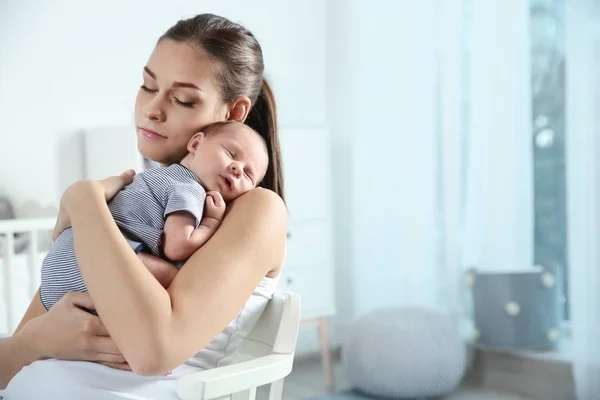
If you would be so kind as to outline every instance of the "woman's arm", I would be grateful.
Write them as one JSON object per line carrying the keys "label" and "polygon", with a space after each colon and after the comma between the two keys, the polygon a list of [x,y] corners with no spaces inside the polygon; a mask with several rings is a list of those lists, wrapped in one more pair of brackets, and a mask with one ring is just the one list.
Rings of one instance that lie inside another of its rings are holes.
{"label": "woman's arm", "polygon": [[[179,270],[172,264],[164,260],[149,254],[139,252],[138,257],[149,271],[164,288],[168,288]],[[40,294],[40,288],[38,288],[29,306],[13,334],[16,334],[31,320],[48,313],[41,301]],[[68,294],[67,303],[71,303],[71,306],[79,306],[94,310],[94,305],[88,295],[80,295],[75,293],[73,294]],[[84,320],[90,319],[86,314],[80,314],[86,317]],[[78,304],[73,304],[74,300]],[[84,323],[87,321],[81,321]]]}
{"label": "woman's arm", "polygon": [[115,344],[111,339],[99,318],[81,309],[80,307],[93,308],[92,300],[87,293],[68,293],[51,308],[47,313],[38,295],[34,298],[21,323],[18,330],[10,337],[0,341],[0,388],[4,388],[16,373],[29,364],[39,359],[52,358],[71,360],[85,360],[106,363],[113,363],[117,365],[125,361]]}
{"label": "woman's arm", "polygon": [[20,331],[26,323],[33,319],[46,313],[47,311],[41,301],[40,292],[40,288],[38,288],[30,305],[26,311],[19,324],[13,334],[14,335]]}
{"label": "woman's arm", "polygon": [[[39,359],[50,358],[90,361],[121,369],[130,369],[121,353],[98,317],[84,311],[80,307],[91,309],[95,308],[88,293],[68,293],[48,312],[41,302],[38,290],[12,337],[0,340],[0,389],[4,388],[16,373],[26,366]],[[178,272],[175,266],[161,259],[141,252],[138,257],[162,286],[168,287]]]}
{"label": "woman's arm", "polygon": [[278,271],[283,261],[286,232],[286,211],[282,200],[274,192],[256,188],[233,202],[219,229],[205,245],[194,253],[175,278],[168,290],[164,290],[137,258],[118,229],[107,207],[104,188],[100,182],[83,181],[70,186],[63,198],[63,205],[73,227],[75,250],[83,278],[103,323],[134,372],[147,375],[163,373],[181,364],[211,341],[238,313],[262,278],[271,271]]}
{"label": "woman's arm", "polygon": [[38,356],[28,345],[25,339],[21,336],[13,336],[4,339],[0,339],[0,361],[0,389],[5,389],[12,377],[15,375],[24,367],[37,360]]}

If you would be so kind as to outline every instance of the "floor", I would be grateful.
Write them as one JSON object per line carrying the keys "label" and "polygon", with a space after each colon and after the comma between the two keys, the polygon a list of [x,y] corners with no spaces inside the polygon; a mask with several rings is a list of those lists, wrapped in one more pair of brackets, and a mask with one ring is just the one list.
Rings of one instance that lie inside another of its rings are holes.
{"label": "floor", "polygon": [[[283,394],[283,400],[305,400],[320,396],[326,393],[326,385],[321,366],[317,359],[301,359],[296,361],[292,373],[285,379]],[[443,397],[443,400],[531,400],[531,399],[515,395],[465,387],[450,395]],[[342,391],[349,388],[349,384],[344,378],[339,363],[335,367],[336,390]]]}

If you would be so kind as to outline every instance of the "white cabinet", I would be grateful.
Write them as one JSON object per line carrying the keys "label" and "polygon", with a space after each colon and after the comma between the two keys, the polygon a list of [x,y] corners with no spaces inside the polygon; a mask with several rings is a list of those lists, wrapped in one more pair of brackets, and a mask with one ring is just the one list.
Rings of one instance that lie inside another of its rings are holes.
{"label": "white cabinet", "polygon": [[330,178],[331,174],[329,137],[326,130],[320,129],[280,129],[280,137],[286,196],[291,221],[303,221],[312,220],[329,221],[331,217],[331,185]]}
{"label": "white cabinet", "polygon": [[91,129],[87,129],[82,132],[83,136],[84,156],[84,177],[87,179],[102,179],[112,175],[117,175],[122,173],[128,169],[134,169],[138,172],[144,169],[143,158],[139,153],[137,149],[137,138],[134,125],[123,125],[125,126],[103,127]]}
{"label": "white cabinet", "polygon": [[289,228],[286,257],[281,280],[281,289],[297,292],[302,298],[302,318],[311,318],[329,316],[335,312],[334,301],[331,190],[330,145],[328,132],[323,129],[281,129],[280,134],[286,200],[289,214]]}
{"label": "white cabinet", "polygon": [[325,129],[307,129],[280,129],[285,191],[285,195],[289,213],[289,221],[286,259],[280,280],[280,289],[299,293],[302,301],[301,313],[303,324],[317,325],[319,335],[323,364],[329,389],[333,391],[334,385],[332,367],[329,351],[327,319],[335,313],[335,299],[332,222],[331,167],[330,156],[331,152],[329,134]]}

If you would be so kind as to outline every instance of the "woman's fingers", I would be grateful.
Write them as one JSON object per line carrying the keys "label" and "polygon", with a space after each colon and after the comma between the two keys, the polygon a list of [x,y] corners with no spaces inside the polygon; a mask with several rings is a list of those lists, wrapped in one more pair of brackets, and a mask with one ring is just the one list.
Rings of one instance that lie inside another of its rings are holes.
{"label": "woman's fingers", "polygon": [[113,368],[122,370],[131,371],[131,369],[128,363],[124,362],[119,362],[101,361],[97,361],[97,363]]}
{"label": "woman's fingers", "polygon": [[[65,360],[101,361],[116,363],[124,363],[125,359],[114,342],[110,337],[100,318],[84,310],[95,308],[92,300],[88,293],[69,292],[47,312],[25,324],[18,334],[31,337],[31,346],[36,353],[45,358],[55,358]],[[121,365],[121,369],[127,369],[125,365]]]}
{"label": "woman's fingers", "polygon": [[87,347],[86,352],[89,356],[90,361],[98,361],[114,363],[125,363],[125,359],[118,348],[116,344],[109,335],[100,318],[85,311],[78,309],[82,307],[89,309],[94,309],[94,305],[89,293],[70,292],[65,295],[67,302],[75,309],[74,313],[81,313],[81,322],[83,326],[81,330],[83,335],[88,338],[85,342]]}
{"label": "woman's fingers", "polygon": [[[135,171],[131,169],[117,176],[112,176],[102,180],[98,181],[103,189],[106,201],[110,200],[125,186],[131,183],[135,175]],[[63,207],[63,200],[62,198],[56,223],[52,233],[52,240],[55,241],[62,232],[71,225],[69,218]],[[71,189],[71,193],[73,193],[75,187],[78,183],[71,185],[67,190]]]}
{"label": "woman's fingers", "polygon": [[116,363],[127,364],[127,368],[129,368],[127,363],[125,359],[122,355],[118,354],[106,353],[94,353],[94,357],[90,357],[90,361],[102,363]]}
{"label": "woman's fingers", "polygon": [[94,309],[94,305],[90,295],[86,292],[82,293],[83,292],[69,292],[63,296],[63,298],[58,302],[65,302],[71,307],[83,307],[89,309]]}
{"label": "woman's fingers", "polygon": [[81,308],[93,310],[95,307],[89,293],[69,292],[60,300],[67,303],[67,307],[71,307],[73,314],[79,321],[81,325],[79,334],[82,335],[83,340],[87,357],[91,361],[101,361],[117,363],[121,363],[126,362],[116,344],[110,337],[108,332],[99,317],[89,313]]}
{"label": "woman's fingers", "polygon": [[111,200],[123,187],[131,183],[135,175],[135,171],[131,169],[121,174],[121,175],[109,177],[100,181],[99,181],[104,189],[105,197],[107,201]]}
{"label": "woman's fingers", "polygon": [[108,336],[95,336],[92,340],[91,345],[92,349],[100,355],[108,355],[121,357],[116,359],[105,360],[103,361],[121,362],[125,361],[123,357],[118,348],[112,339]]}

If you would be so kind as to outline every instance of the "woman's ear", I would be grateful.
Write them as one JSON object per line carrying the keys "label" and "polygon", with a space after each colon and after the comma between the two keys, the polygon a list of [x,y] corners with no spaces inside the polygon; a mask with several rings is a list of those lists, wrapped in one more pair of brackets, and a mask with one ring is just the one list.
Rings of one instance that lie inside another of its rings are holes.
{"label": "woman's ear", "polygon": [[205,135],[203,132],[197,132],[191,139],[188,144],[187,149],[190,153],[194,154],[202,140],[204,139]]}
{"label": "woman's ear", "polygon": [[245,121],[249,113],[251,106],[251,102],[248,96],[239,96],[233,101],[231,105],[226,119],[236,121],[242,123]]}

